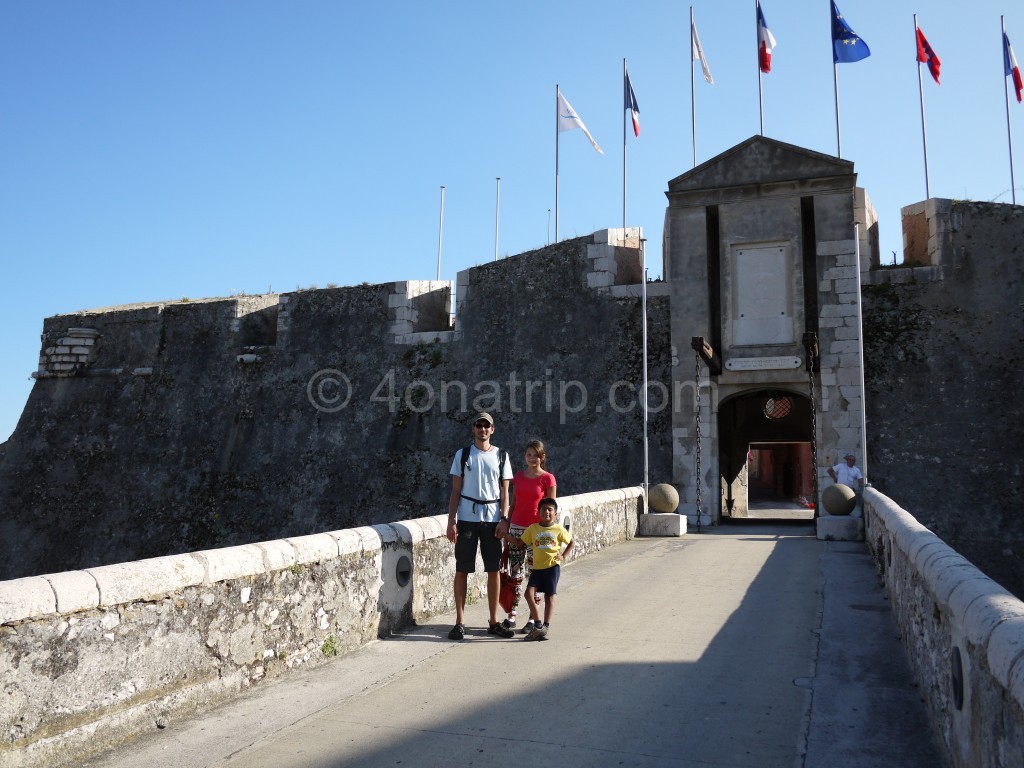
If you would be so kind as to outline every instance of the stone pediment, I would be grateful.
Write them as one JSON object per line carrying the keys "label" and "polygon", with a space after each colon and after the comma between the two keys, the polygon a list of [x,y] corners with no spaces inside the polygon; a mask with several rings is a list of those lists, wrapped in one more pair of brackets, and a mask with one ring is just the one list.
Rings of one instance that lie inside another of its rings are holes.
{"label": "stone pediment", "polygon": [[754,136],[681,175],[669,181],[669,193],[760,184],[765,184],[854,175],[854,166],[852,162],[761,136]]}

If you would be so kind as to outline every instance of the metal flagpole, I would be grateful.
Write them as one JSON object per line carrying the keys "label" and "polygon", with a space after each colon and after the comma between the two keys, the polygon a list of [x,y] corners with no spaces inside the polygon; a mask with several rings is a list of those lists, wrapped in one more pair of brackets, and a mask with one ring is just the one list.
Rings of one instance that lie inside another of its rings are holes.
{"label": "metal flagpole", "polygon": [[695,126],[694,63],[694,39],[693,35],[694,25],[694,18],[693,7],[691,4],[690,9],[690,17],[691,63],[690,69],[691,73],[691,128],[692,142],[693,166],[695,169],[696,163],[696,149]]}
{"label": "metal flagpole", "polygon": [[625,57],[623,60],[623,88],[624,92],[623,109],[623,172],[622,205],[623,237],[625,237],[626,221],[626,200],[627,158],[627,135],[625,107],[628,102],[627,86],[627,63]]}
{"label": "metal flagpole", "polygon": [[559,142],[558,119],[558,97],[560,92],[558,83],[556,85],[556,119],[555,123],[556,135],[556,153],[555,158],[556,162],[555,173],[555,242],[558,243],[559,219],[558,211],[559,199]]}
{"label": "metal flagpole", "polygon": [[642,364],[643,368],[642,377],[643,431],[644,453],[644,469],[643,484],[644,494],[646,499],[649,487],[648,430],[648,366],[647,343],[647,293],[646,238],[640,238],[641,256],[642,288]]}
{"label": "metal flagpole", "polygon": [[762,77],[762,72],[760,62],[760,30],[759,23],[756,18],[755,28],[756,28],[758,35],[756,48],[757,52],[758,85],[759,93],[759,107],[760,129],[760,135],[764,136],[763,119],[763,100]]}
{"label": "metal flagpole", "polygon": [[[1010,168],[1012,205],[1016,205],[1015,183],[1013,159],[1012,139],[1010,109],[1009,104],[1009,87],[1004,65],[1003,78],[1005,103],[1006,107],[1007,128]],[[1004,59],[1009,55],[1006,35],[1004,17],[1001,15],[1001,26],[1003,53]]]}
{"label": "metal flagpole", "polygon": [[[918,59],[917,65],[918,69],[919,91],[924,157],[924,165],[926,188],[926,199],[930,199],[930,190],[928,165],[927,144],[926,127],[923,92],[923,84],[921,70],[921,63]],[[913,15],[915,31],[915,45],[918,45],[917,36],[918,32],[917,15]]]}
{"label": "metal flagpole", "polygon": [[437,269],[437,275],[436,279],[440,281],[441,260],[443,236],[443,224],[444,206],[445,186],[442,184],[440,188],[441,192],[440,213],[439,228],[438,254]]}
{"label": "metal flagpole", "polygon": [[495,241],[494,260],[498,261],[499,226],[500,204],[500,177],[496,177],[496,183],[497,187],[496,192],[496,207],[495,230]]}
{"label": "metal flagpole", "polygon": [[854,263],[856,279],[857,297],[856,301],[857,309],[858,333],[858,351],[860,358],[861,414],[862,466],[862,472],[867,478],[868,474],[867,441],[866,412],[866,401],[867,397],[865,377],[865,365],[863,335],[863,313],[862,308],[863,300],[861,271],[859,231],[860,223],[854,223]]}
{"label": "metal flagpole", "polygon": [[834,60],[833,68],[834,70],[834,84],[835,100],[836,122],[837,144],[837,157],[841,159],[841,147],[839,102],[837,64]]}

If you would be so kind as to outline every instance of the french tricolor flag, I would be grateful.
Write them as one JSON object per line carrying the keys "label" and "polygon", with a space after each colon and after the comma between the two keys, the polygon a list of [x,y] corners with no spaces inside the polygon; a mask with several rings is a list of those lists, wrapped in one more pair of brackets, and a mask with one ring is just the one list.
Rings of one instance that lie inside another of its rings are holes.
{"label": "french tricolor flag", "polygon": [[1022,100],[1022,92],[1024,92],[1024,82],[1022,79],[1021,71],[1016,59],[1008,37],[1004,31],[1003,35],[1005,76],[1012,78],[1017,100],[1020,104]]}
{"label": "french tricolor flag", "polygon": [[630,111],[635,135],[638,138],[640,134],[640,114],[637,100],[627,71],[625,75],[624,86],[624,95],[625,109]]}
{"label": "french tricolor flag", "polygon": [[776,40],[767,26],[759,1],[760,0],[756,0],[757,28],[759,61],[760,70],[765,73],[769,73],[771,69],[771,61],[772,51],[776,44]]}

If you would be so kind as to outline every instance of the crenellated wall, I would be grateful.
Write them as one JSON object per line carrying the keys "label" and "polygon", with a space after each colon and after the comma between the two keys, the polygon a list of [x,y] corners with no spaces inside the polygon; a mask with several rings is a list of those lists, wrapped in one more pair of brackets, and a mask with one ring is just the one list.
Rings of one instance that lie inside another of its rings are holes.
{"label": "crenellated wall", "polygon": [[[24,415],[0,457],[0,578],[12,578],[438,514],[446,511],[452,455],[472,440],[469,423],[476,410],[490,410],[498,420],[494,443],[508,450],[518,468],[526,441],[543,439],[562,495],[643,482],[642,418],[637,395],[642,378],[638,229],[605,231],[463,271],[458,278],[458,315],[451,325],[452,284],[416,281],[295,292],[287,294],[132,305],[48,318],[44,325],[43,358]],[[667,382],[671,365],[667,297],[653,283],[649,303],[650,378]],[[651,424],[651,480],[669,478],[668,410]],[[82,357],[55,363],[46,355],[66,354]]]}
{"label": "crenellated wall", "polygon": [[[422,624],[454,608],[452,547],[444,535],[446,516],[429,517],[0,582],[0,763],[7,768],[72,766],[149,728],[160,718],[177,717],[211,708],[239,691],[296,668],[319,664],[413,622]],[[575,537],[572,561],[634,537],[643,502],[640,488],[625,488],[560,498],[560,515]],[[474,596],[484,595],[485,577],[480,562],[469,586]]]}
{"label": "crenellated wall", "polygon": [[1024,765],[1024,603],[1005,590],[888,497],[869,487],[864,494],[866,539],[874,555],[910,661],[941,743],[956,768]]}

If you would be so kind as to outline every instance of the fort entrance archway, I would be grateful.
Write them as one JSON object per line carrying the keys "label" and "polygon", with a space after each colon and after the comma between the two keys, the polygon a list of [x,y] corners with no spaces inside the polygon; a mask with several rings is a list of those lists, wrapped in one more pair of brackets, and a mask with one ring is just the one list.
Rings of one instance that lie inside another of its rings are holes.
{"label": "fort entrance archway", "polygon": [[721,402],[718,413],[721,508],[723,518],[813,519],[814,473],[810,401],[806,395],[787,388],[747,390]]}

